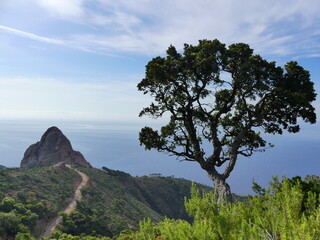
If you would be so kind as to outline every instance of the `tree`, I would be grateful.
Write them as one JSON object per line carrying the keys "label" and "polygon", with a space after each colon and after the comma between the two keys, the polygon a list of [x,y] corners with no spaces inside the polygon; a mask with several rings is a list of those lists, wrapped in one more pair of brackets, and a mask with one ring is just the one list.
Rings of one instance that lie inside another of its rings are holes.
{"label": "tree", "polygon": [[19,233],[15,236],[15,240],[35,240],[34,236],[33,238],[29,233]]}
{"label": "tree", "polygon": [[288,62],[284,68],[277,66],[275,62],[269,62],[258,55],[253,54],[253,50],[246,44],[242,43],[233,44],[227,47],[217,40],[201,40],[197,46],[185,44],[183,53],[178,53],[174,45],[168,48],[166,57],[155,57],[147,64],[145,77],[138,85],[138,90],[151,95],[154,99],[150,106],[143,109],[139,116],[148,115],[154,118],[169,116],[168,124],[162,127],[160,131],[147,127],[142,128],[139,136],[140,144],[145,146],[147,150],[154,149],[172,154],[181,160],[198,162],[202,169],[206,171],[218,193],[219,201],[232,199],[230,188],[226,181],[235,166],[239,155],[248,157],[257,151],[263,151],[270,145],[259,132],[274,134],[282,134],[284,130],[293,133],[300,132],[298,120],[302,120],[309,123],[316,123],[315,109],[311,104],[316,97],[309,73],[295,62]]}

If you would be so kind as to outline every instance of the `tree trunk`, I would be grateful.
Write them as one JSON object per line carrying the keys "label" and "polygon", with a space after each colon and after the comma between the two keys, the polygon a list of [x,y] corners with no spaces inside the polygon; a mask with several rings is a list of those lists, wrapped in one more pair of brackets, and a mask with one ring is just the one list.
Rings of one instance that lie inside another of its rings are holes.
{"label": "tree trunk", "polygon": [[214,187],[218,196],[218,202],[223,203],[232,202],[232,195],[230,189],[230,187],[227,182],[223,179],[221,175],[217,173],[217,174],[212,173],[208,172],[209,178],[213,181]]}

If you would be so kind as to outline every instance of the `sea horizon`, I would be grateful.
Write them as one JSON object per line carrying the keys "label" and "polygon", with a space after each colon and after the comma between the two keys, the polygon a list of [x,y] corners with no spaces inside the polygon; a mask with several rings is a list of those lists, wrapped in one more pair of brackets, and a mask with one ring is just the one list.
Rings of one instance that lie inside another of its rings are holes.
{"label": "sea horizon", "polygon": [[[100,168],[105,167],[126,172],[134,176],[143,176],[156,173],[166,176],[173,176],[179,178],[183,178],[213,187],[212,182],[196,162],[177,161],[175,157],[156,151],[145,151],[143,146],[139,145],[139,129],[147,124],[136,122],[125,123],[127,122],[97,121],[71,121],[35,120],[0,120],[0,164],[9,167],[19,167],[25,151],[30,145],[36,143],[50,126],[57,126],[70,141],[74,150],[80,151],[93,167]],[[239,159],[234,171],[227,181],[230,185],[233,192],[241,195],[252,194],[251,186],[253,180],[265,187],[274,175],[280,177],[285,176],[290,177],[316,174],[320,168],[319,163],[315,159],[320,153],[317,147],[320,142],[318,138],[307,133],[302,136],[292,134],[283,136],[269,136],[271,142],[275,143],[275,147],[261,153],[256,153],[250,158]],[[307,151],[310,159],[295,160],[304,157]],[[299,166],[291,166],[290,161],[299,162]],[[305,135],[309,138],[303,137]]]}

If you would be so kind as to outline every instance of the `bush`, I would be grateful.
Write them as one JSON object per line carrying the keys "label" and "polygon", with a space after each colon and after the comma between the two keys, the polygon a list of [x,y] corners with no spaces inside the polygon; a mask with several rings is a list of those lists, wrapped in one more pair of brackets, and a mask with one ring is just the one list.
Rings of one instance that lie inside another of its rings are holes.
{"label": "bush", "polygon": [[102,238],[92,236],[88,236],[84,235],[80,236],[74,236],[69,234],[63,233],[60,231],[54,231],[51,235],[50,239],[53,240],[111,240],[111,238],[107,237],[100,237]]}
{"label": "bush", "polygon": [[15,236],[15,240],[35,240],[35,238],[34,238],[28,233],[19,233]]}
{"label": "bush", "polygon": [[[13,237],[19,233],[28,233],[33,230],[37,222],[39,216],[35,213],[30,210],[27,206],[19,202],[14,199],[9,197],[4,197],[0,203],[0,237],[4,236],[7,238]],[[25,235],[19,235],[20,240],[26,238],[27,234]],[[17,239],[18,234],[15,238]]]}
{"label": "bush", "polygon": [[167,219],[159,224],[155,225],[148,219],[140,223],[140,230],[136,232],[122,233],[118,239],[135,240],[158,240],[162,239],[169,240],[188,240],[205,239],[209,240],[222,239],[263,239],[318,240],[320,235],[320,216],[319,195],[319,182],[313,186],[311,190],[298,180],[284,178],[281,183],[276,178],[270,183],[270,187],[261,191],[260,195],[249,197],[248,201],[244,202],[229,203],[224,205],[220,204],[216,201],[217,197],[215,193],[200,193],[193,184],[192,189],[192,198],[184,202],[188,213],[194,218],[194,223],[189,223],[183,220],[178,221]]}

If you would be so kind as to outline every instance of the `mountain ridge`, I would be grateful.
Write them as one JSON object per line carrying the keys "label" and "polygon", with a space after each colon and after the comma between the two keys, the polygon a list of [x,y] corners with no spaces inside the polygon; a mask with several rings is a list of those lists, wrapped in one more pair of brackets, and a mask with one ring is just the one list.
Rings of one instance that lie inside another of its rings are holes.
{"label": "mountain ridge", "polygon": [[[62,220],[56,228],[65,233],[76,235],[96,235],[112,237],[119,234],[124,229],[136,230],[139,226],[139,222],[145,218],[148,218],[155,222],[159,222],[165,218],[191,220],[185,210],[184,204],[185,198],[190,198],[192,182],[188,180],[162,176],[154,173],[150,176],[134,177],[127,173],[105,167],[101,169],[94,168],[85,159],[81,153],[73,150],[70,142],[57,127],[51,127],[44,133],[39,142],[33,144],[27,149],[21,162],[21,168],[10,168],[0,169],[0,216],[1,214],[1,203],[16,202],[18,208],[14,209],[15,204],[11,204],[14,210],[20,211],[19,204],[24,204],[33,218],[33,224],[29,226],[29,231],[36,237],[40,236],[51,221],[73,201],[75,192],[81,181],[80,172],[86,174],[89,180],[81,190],[82,199],[78,201],[76,209],[68,214],[63,213],[58,217]],[[198,188],[204,191],[213,191],[210,187],[198,183]],[[24,219],[17,215],[16,219]]]}
{"label": "mountain ridge", "polygon": [[[188,180],[169,177],[134,177],[127,173],[111,169],[105,170],[75,166],[76,169],[88,175],[90,179],[86,187],[81,190],[82,194],[82,200],[78,202],[76,210],[68,215],[64,215],[61,223],[58,227],[58,230],[76,235],[97,233],[102,236],[113,236],[118,234],[125,229],[138,229],[139,221],[145,218],[149,218],[157,222],[162,220],[165,216],[176,219],[180,218],[190,220],[184,209],[184,197],[190,197],[190,191],[192,182]],[[17,168],[0,169],[0,202],[6,197],[12,198],[16,201],[26,205],[34,204],[40,207],[41,211],[37,212],[38,216],[37,223],[34,228],[30,230],[35,237],[39,236],[47,224],[61,211],[66,208],[74,195],[74,191],[81,181],[81,177],[74,171],[63,165],[59,167]],[[207,186],[199,185],[199,188],[208,191],[213,190]],[[69,222],[74,222],[77,226],[76,230],[71,228]]]}

